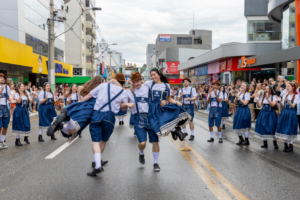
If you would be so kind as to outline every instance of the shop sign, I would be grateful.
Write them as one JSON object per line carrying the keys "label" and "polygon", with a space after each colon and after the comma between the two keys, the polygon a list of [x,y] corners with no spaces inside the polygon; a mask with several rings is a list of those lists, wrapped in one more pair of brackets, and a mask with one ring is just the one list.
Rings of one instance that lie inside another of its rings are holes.
{"label": "shop sign", "polygon": [[105,62],[102,62],[102,74],[101,72],[102,76],[105,72]]}
{"label": "shop sign", "polygon": [[250,66],[256,63],[256,58],[249,59],[248,60],[245,56],[241,58],[242,60],[241,68],[246,68],[244,67]]}
{"label": "shop sign", "polygon": [[62,67],[64,66],[61,64],[56,63],[55,65],[56,69],[55,67],[55,73],[65,74],[69,74],[69,70]]}
{"label": "shop sign", "polygon": [[183,80],[184,79],[169,79],[169,84],[181,84]]}
{"label": "shop sign", "polygon": [[164,62],[163,65],[163,73],[166,74],[179,74],[178,68],[179,62]]}
{"label": "shop sign", "polygon": [[201,67],[195,68],[195,75],[197,76],[204,75],[208,74],[208,67],[207,66],[203,66]]}
{"label": "shop sign", "polygon": [[171,34],[160,34],[159,37],[159,41],[162,42],[171,42]]}
{"label": "shop sign", "polygon": [[226,71],[226,60],[224,61],[219,62],[220,68],[220,72],[222,72]]}

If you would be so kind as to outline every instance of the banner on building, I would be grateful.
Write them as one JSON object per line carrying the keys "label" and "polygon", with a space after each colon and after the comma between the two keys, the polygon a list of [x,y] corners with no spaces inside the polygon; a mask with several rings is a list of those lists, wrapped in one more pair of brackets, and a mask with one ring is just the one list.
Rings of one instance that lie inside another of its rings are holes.
{"label": "banner on building", "polygon": [[160,34],[159,37],[159,41],[164,42],[171,42],[171,34]]}
{"label": "banner on building", "polygon": [[178,68],[179,62],[164,62],[163,65],[163,73],[166,74],[179,74]]}
{"label": "banner on building", "polygon": [[181,84],[183,80],[184,79],[169,79],[169,84],[172,84],[170,85],[175,84]]}
{"label": "banner on building", "polygon": [[105,73],[105,62],[102,62],[102,73],[100,74],[104,75]]}

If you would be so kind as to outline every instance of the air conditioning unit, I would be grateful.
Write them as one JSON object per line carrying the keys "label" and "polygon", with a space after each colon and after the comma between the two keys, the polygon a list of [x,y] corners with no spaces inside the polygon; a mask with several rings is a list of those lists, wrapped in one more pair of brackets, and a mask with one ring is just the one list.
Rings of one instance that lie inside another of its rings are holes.
{"label": "air conditioning unit", "polygon": [[57,21],[62,22],[66,20],[66,11],[62,10],[57,10],[57,16],[56,14],[57,20]]}

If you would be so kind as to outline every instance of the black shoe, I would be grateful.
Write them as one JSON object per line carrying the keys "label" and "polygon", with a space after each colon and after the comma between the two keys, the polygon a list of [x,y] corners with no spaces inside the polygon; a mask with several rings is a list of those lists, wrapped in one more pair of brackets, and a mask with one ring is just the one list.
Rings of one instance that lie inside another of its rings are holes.
{"label": "black shoe", "polygon": [[244,141],[243,137],[241,136],[239,136],[239,142],[235,144],[238,145],[242,145],[242,144]]}
{"label": "black shoe", "polygon": [[144,155],[139,154],[139,161],[141,164],[145,164],[145,160]]}
{"label": "black shoe", "polygon": [[193,141],[194,139],[194,135],[191,135],[189,139],[189,141]]}
{"label": "black shoe", "polygon": [[183,133],[182,132],[180,127],[175,127],[175,132],[179,139],[179,140],[183,141],[185,137]]}
{"label": "black shoe", "polygon": [[62,124],[63,121],[68,121],[67,119],[71,120],[70,119],[68,115],[67,116],[67,111],[64,107],[61,111],[60,115],[58,115],[58,116],[48,129],[47,131],[47,135],[50,136],[54,134],[57,129],[57,125],[58,127],[61,123]]}
{"label": "black shoe", "polygon": [[177,136],[175,131],[173,132],[171,131],[172,138],[175,140],[177,140],[178,137]]}
{"label": "black shoe", "polygon": [[154,170],[155,172],[159,172],[160,170],[160,168],[158,164],[156,162],[154,165]]}
{"label": "black shoe", "polygon": [[16,139],[15,144],[15,146],[23,146],[23,145],[20,141],[20,139]]}
{"label": "black shoe", "polygon": [[25,136],[24,138],[24,142],[27,142],[25,143],[30,144],[29,139],[28,141],[28,136]]}
{"label": "black shoe", "polygon": [[219,143],[223,143],[223,142],[222,138],[219,138]]}
{"label": "black shoe", "polygon": [[38,140],[40,142],[44,142],[42,135],[39,135]]}
{"label": "black shoe", "polygon": [[122,125],[124,125],[124,121],[122,121]]}
{"label": "black shoe", "polygon": [[284,143],[284,147],[283,152],[289,152],[287,151],[288,149],[289,148],[287,143]]}
{"label": "black shoe", "polygon": [[245,141],[240,145],[244,145],[247,146],[245,145],[250,145],[249,139],[247,138],[245,138]]}
{"label": "black shoe", "polygon": [[273,142],[274,148],[277,149],[279,148],[276,140],[274,141]]}
{"label": "black shoe", "polygon": [[81,133],[77,136],[80,138],[82,138]]}
{"label": "black shoe", "polygon": [[214,142],[214,138],[209,138],[211,139],[207,140],[207,142]]}
{"label": "black shoe", "polygon": [[87,173],[87,176],[95,176],[100,173],[104,171],[104,170],[101,166],[99,169],[95,169],[91,172]]}
{"label": "black shoe", "polygon": [[225,129],[225,124],[223,124],[222,127],[222,129]]}
{"label": "black shoe", "polygon": [[57,139],[53,133],[51,136],[51,140],[57,140]]}
{"label": "black shoe", "polygon": [[261,148],[268,148],[268,142],[267,141],[263,141],[263,146],[262,144]]}
{"label": "black shoe", "polygon": [[134,130],[134,135],[136,138],[136,134]]}
{"label": "black shoe", "polygon": [[123,122],[119,121],[119,125],[122,125],[122,123]]}
{"label": "black shoe", "polygon": [[96,166],[95,162],[92,162],[92,168],[95,168],[95,164]]}
{"label": "black shoe", "polygon": [[288,150],[287,148],[287,152],[293,152],[293,144],[290,144]]}
{"label": "black shoe", "polygon": [[184,137],[187,137],[188,135],[188,133],[184,133]]}
{"label": "black shoe", "polygon": [[101,160],[101,166],[103,166],[107,164],[108,162],[109,161],[105,161]]}

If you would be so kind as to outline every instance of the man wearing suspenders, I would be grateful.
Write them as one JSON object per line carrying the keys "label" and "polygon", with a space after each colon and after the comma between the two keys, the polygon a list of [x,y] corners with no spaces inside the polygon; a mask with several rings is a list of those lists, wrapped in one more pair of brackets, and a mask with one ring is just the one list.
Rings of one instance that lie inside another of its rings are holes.
{"label": "man wearing suspenders", "polygon": [[[190,128],[191,132],[191,135],[189,140],[192,141],[194,140],[194,125],[193,121],[194,115],[194,102],[197,98],[198,96],[196,91],[195,88],[190,87],[191,81],[187,76],[184,80],[184,88],[181,89],[179,94],[178,96],[180,101],[182,101],[182,108],[186,110],[192,117],[189,123]],[[188,135],[186,130],[186,126],[187,125],[183,126],[183,132],[186,138],[187,134]]]}
{"label": "man wearing suspenders", "polygon": [[2,133],[0,143],[0,149],[6,149],[7,147],[7,145],[5,143],[5,138],[7,131],[8,125],[10,121],[10,114],[7,105],[7,101],[11,100],[10,99],[11,91],[10,89],[5,83],[7,79],[5,75],[2,73],[0,73],[0,135],[2,130]]}
{"label": "man wearing suspenders", "polygon": [[209,123],[210,139],[206,142],[214,142],[213,125],[217,126],[218,130],[219,138],[219,143],[221,143],[223,142],[222,137],[221,127],[222,109],[222,98],[220,98],[220,91],[218,90],[220,86],[220,85],[219,81],[214,81],[213,86],[213,91],[209,93],[208,99],[207,102],[210,106],[209,117]]}
{"label": "man wearing suspenders", "polygon": [[153,146],[152,151],[154,160],[153,164],[154,168],[154,171],[159,172],[160,168],[158,164],[159,149],[159,145],[158,141],[159,141],[157,134],[152,130],[148,118],[149,104],[149,88],[142,84],[142,77],[139,72],[134,72],[131,74],[132,90],[125,90],[128,97],[129,102],[135,104],[135,108],[132,109],[134,130],[139,142],[138,147],[140,151],[139,154],[139,161],[141,164],[145,164],[144,150],[146,146],[147,138],[147,131],[148,133],[149,141]]}
{"label": "man wearing suspenders", "polygon": [[82,101],[87,101],[92,97],[96,98],[94,109],[90,122],[90,134],[91,134],[93,150],[95,163],[95,169],[91,172],[87,173],[88,176],[95,176],[99,173],[103,172],[104,170],[101,165],[101,154],[104,151],[106,143],[109,139],[114,130],[115,120],[115,114],[119,113],[120,106],[123,110],[127,110],[127,106],[133,108],[135,104],[131,103],[127,103],[129,99],[121,87],[125,84],[125,76],[118,72],[114,78],[118,81],[116,85],[109,83],[103,83],[98,86],[82,99]]}

